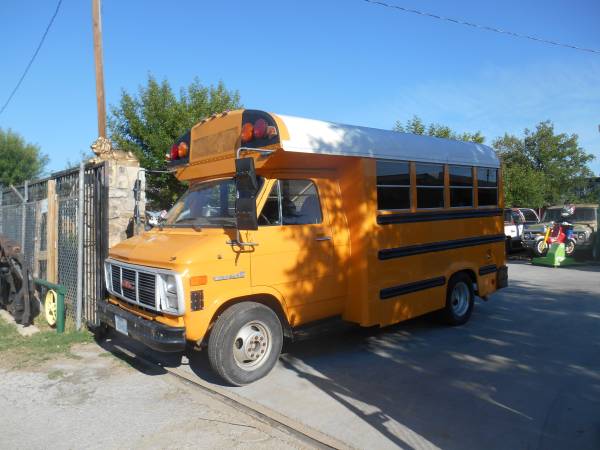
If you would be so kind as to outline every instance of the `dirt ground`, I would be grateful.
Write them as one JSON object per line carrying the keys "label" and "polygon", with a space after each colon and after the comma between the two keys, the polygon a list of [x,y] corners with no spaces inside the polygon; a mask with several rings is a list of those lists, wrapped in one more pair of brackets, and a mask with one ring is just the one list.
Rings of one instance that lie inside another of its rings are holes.
{"label": "dirt ground", "polygon": [[263,448],[289,449],[306,448],[305,442],[246,414],[171,376],[152,376],[157,374],[132,367],[93,343],[75,345],[70,356],[60,356],[31,367],[16,369],[5,360],[0,360],[0,409],[3,413],[0,422],[0,447],[26,449],[53,448]]}

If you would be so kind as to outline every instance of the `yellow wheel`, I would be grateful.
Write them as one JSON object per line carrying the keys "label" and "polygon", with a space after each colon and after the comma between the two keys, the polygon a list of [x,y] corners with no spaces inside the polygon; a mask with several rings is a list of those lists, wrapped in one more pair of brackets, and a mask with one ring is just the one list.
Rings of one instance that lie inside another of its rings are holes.
{"label": "yellow wheel", "polygon": [[53,290],[48,290],[48,291],[45,297],[44,308],[45,316],[46,320],[51,327],[55,327],[56,325],[58,312],[57,311],[57,293]]}

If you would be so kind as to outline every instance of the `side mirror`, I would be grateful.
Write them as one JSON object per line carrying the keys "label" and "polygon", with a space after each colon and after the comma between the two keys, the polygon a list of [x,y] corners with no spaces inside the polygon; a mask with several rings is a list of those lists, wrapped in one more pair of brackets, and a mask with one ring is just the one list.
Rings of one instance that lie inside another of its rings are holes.
{"label": "side mirror", "polygon": [[258,189],[258,182],[255,171],[254,160],[251,158],[237,158],[235,162],[236,171],[235,180],[237,194],[236,197],[236,222],[238,230],[258,230],[258,224],[256,206],[256,196]]}

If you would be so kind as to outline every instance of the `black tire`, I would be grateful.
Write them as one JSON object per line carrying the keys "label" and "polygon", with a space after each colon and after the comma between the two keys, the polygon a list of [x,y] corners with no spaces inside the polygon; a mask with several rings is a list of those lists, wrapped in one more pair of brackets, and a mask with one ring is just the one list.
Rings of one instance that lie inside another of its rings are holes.
{"label": "black tire", "polygon": [[[232,385],[241,386],[251,383],[265,376],[272,370],[280,355],[283,342],[283,332],[281,323],[276,313],[265,305],[253,302],[242,302],[234,305],[225,310],[217,319],[210,334],[208,344],[208,356],[211,367],[219,376]],[[241,336],[249,336],[245,340]]]}
{"label": "black tire", "polygon": [[574,240],[572,239],[568,239],[565,243],[565,255],[571,258],[574,254],[576,249],[576,244]]}
{"label": "black tire", "polygon": [[[442,317],[444,322],[452,326],[457,326],[462,325],[468,321],[472,313],[474,305],[474,299],[473,282],[470,276],[465,273],[456,273],[450,280],[447,287],[446,303],[442,313]],[[465,297],[462,301],[456,296]]]}
{"label": "black tire", "polygon": [[543,239],[539,239],[539,240],[535,242],[533,249],[534,255],[540,257],[546,256],[549,247],[548,246]]}

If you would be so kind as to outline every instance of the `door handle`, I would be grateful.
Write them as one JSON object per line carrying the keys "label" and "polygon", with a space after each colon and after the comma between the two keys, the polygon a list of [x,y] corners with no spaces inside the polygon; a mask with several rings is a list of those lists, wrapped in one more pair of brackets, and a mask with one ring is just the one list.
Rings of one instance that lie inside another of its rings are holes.
{"label": "door handle", "polygon": [[323,237],[318,237],[314,239],[317,241],[331,241],[332,239],[332,237],[330,236],[321,236]]}

